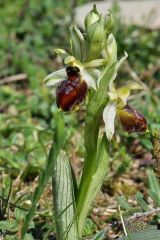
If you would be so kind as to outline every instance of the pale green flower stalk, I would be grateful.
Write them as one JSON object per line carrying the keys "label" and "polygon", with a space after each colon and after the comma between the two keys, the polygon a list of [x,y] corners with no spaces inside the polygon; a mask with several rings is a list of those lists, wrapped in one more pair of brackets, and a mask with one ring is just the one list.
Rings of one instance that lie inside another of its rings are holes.
{"label": "pale green flower stalk", "polygon": [[[94,6],[91,12],[88,13],[85,19],[85,31],[84,35],[76,26],[70,26],[70,40],[71,50],[69,53],[62,49],[56,49],[56,53],[61,56],[64,60],[65,67],[48,75],[44,80],[43,84],[48,87],[57,85],[56,97],[57,105],[62,111],[68,111],[77,110],[84,101],[87,94],[85,125],[84,141],[85,145],[85,152],[84,165],[81,180],[79,186],[73,192],[73,196],[70,197],[74,203],[74,217],[77,226],[75,234],[72,235],[69,227],[67,228],[70,240],[82,239],[83,231],[86,219],[96,195],[100,189],[108,169],[109,158],[108,151],[109,144],[114,134],[114,121],[117,114],[124,129],[130,132],[136,131],[141,132],[145,132],[147,128],[147,123],[143,116],[134,109],[128,105],[127,101],[131,91],[142,88],[138,83],[134,82],[127,84],[123,87],[116,89],[114,83],[119,69],[127,57],[127,52],[118,62],[117,57],[117,46],[115,38],[111,32],[114,23],[112,15],[109,11],[109,15],[103,17]],[[99,133],[99,122],[102,115],[105,125],[103,138]],[[62,203],[59,208],[58,202],[54,200],[54,207],[57,214],[61,215],[60,208],[63,213]],[[57,240],[63,240],[63,234],[59,234],[58,231],[65,232],[59,227],[64,225],[64,219],[62,224],[61,222],[57,226],[57,234],[62,236]],[[56,179],[52,187],[58,189]],[[68,174],[70,185],[74,185]],[[125,129],[125,118],[127,118],[127,126]],[[54,179],[59,173],[56,169]],[[60,200],[62,195],[57,194]],[[63,180],[61,184],[63,185]],[[57,211],[58,206],[59,210]]]}

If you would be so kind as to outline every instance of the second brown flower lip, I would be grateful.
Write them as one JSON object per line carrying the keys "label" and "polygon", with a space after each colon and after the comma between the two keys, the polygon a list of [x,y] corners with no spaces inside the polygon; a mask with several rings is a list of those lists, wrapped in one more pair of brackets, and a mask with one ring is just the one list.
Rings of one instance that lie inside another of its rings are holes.
{"label": "second brown flower lip", "polygon": [[87,86],[86,82],[83,80],[81,80],[80,72],[78,68],[76,67],[69,66],[66,70],[67,74],[67,79],[66,79],[59,83],[56,92],[56,99],[58,108],[62,109],[64,111],[71,111],[77,108],[84,100],[87,94],[88,87]]}
{"label": "second brown flower lip", "polygon": [[122,109],[117,109],[117,114],[121,122],[122,126],[124,130],[130,133],[135,132],[142,133],[147,131],[147,122],[146,120],[141,113],[139,113],[136,109],[129,105],[127,105]]}

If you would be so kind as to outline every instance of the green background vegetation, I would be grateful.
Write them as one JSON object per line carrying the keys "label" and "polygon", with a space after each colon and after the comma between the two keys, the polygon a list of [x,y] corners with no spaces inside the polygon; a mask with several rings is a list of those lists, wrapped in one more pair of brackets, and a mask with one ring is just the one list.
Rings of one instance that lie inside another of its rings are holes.
{"label": "green background vegetation", "polygon": [[[62,66],[61,60],[56,58],[54,51],[55,47],[68,49],[68,27],[74,19],[74,3],[66,1],[54,1],[50,0],[40,1],[36,0],[26,1],[22,1],[18,0],[12,1],[7,0],[0,3],[0,18],[1,20],[0,29],[0,127],[0,170],[1,174],[0,183],[0,198],[4,205],[12,182],[12,193],[9,200],[12,204],[9,205],[11,215],[14,219],[14,205],[27,209],[30,205],[25,201],[31,199],[36,183],[36,178],[44,166],[44,162],[46,158],[47,151],[50,147],[52,134],[51,130],[54,130],[54,120],[53,115],[56,109],[54,89],[47,89],[42,86],[42,81],[46,75]],[[160,64],[159,60],[160,52],[160,31],[148,29],[132,25],[128,26],[121,20],[119,8],[116,4],[113,8],[113,12],[115,16],[115,27],[114,31],[116,39],[118,43],[119,57],[123,55],[124,50],[128,53],[129,57],[127,62],[122,69],[116,82],[120,85],[132,79],[133,70],[137,73],[137,78],[143,81],[146,86],[141,98],[131,100],[133,105],[144,114],[148,121],[150,127],[155,127],[160,129]],[[124,173],[127,173],[132,165],[132,159],[137,157],[137,153],[142,157],[151,147],[149,136],[139,135],[135,134],[129,135],[123,132],[121,128],[117,128],[116,136],[120,138],[111,147],[111,153],[115,152],[114,157],[115,162],[111,164],[111,173],[113,170],[113,176],[120,176]],[[73,162],[75,157],[82,157],[84,152],[83,145],[80,134],[83,134],[84,118],[84,107],[82,107],[80,112],[75,112],[71,114],[65,114],[65,119],[67,130],[68,143],[66,149]],[[31,233],[39,239],[45,239],[45,236],[53,235],[54,231],[51,200],[51,190],[49,186],[41,199],[35,220],[35,230]],[[16,75],[21,73],[26,74],[26,79],[6,84],[1,84],[1,81],[10,76]],[[86,235],[93,234],[96,228],[95,224],[89,220],[84,231]],[[103,186],[108,186],[113,195],[114,190],[112,184],[112,175]],[[135,140],[140,148],[139,152],[133,151],[128,147],[135,144]],[[1,220],[5,219],[5,214],[1,211]],[[78,5],[87,1],[79,1]],[[37,231],[38,227],[42,230]]]}

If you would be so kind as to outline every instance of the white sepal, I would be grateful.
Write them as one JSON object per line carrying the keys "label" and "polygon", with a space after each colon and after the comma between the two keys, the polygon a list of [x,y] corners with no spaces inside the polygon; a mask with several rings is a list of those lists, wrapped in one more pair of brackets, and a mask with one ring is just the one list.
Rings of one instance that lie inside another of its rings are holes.
{"label": "white sepal", "polygon": [[116,104],[112,102],[109,102],[106,106],[103,111],[103,118],[105,125],[105,130],[107,138],[110,141],[111,140],[114,134],[115,126],[114,128],[114,123],[116,115]]}
{"label": "white sepal", "polygon": [[66,77],[66,70],[64,67],[63,69],[53,72],[46,77],[43,81],[43,85],[48,87],[50,86],[54,86],[65,79]]}
{"label": "white sepal", "polygon": [[87,84],[89,88],[94,88],[92,89],[97,90],[97,86],[95,77],[93,76],[95,75],[91,76],[93,75],[91,74],[97,74],[98,77],[98,72],[93,72],[95,73],[91,72],[93,73],[89,73],[90,72],[84,69],[82,70],[81,71],[82,79],[85,80],[85,81]]}

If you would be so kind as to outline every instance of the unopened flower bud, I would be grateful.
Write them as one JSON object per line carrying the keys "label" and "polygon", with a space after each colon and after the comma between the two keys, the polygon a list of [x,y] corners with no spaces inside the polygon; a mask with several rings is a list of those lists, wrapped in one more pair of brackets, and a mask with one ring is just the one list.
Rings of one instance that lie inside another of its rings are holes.
{"label": "unopened flower bud", "polygon": [[112,32],[114,24],[114,18],[110,10],[109,13],[109,14],[105,16],[104,21],[104,27],[106,35],[107,38],[111,32]]}
{"label": "unopened flower bud", "polygon": [[88,30],[87,34],[89,45],[89,59],[95,59],[99,57],[101,52],[104,47],[106,39],[104,28],[104,17],[102,16],[100,16],[99,20],[91,25]]}
{"label": "unopened flower bud", "polygon": [[147,122],[145,118],[144,118],[142,114],[141,114],[132,107],[130,105],[126,105],[123,109],[117,109],[117,113],[122,125],[123,129],[128,132],[130,133],[135,132],[140,132],[138,133],[146,132],[147,130]]}
{"label": "unopened flower bud", "polygon": [[85,81],[81,79],[79,67],[73,67],[69,66],[66,70],[67,74],[67,79],[60,82],[57,88],[56,95],[57,106],[64,111],[69,111],[74,110],[82,103],[86,96],[87,92],[87,85]]}
{"label": "unopened flower bud", "polygon": [[88,13],[85,19],[85,25],[86,31],[87,33],[90,26],[91,25],[99,20],[100,15],[99,14],[96,8],[96,5],[94,5],[92,10]]}

